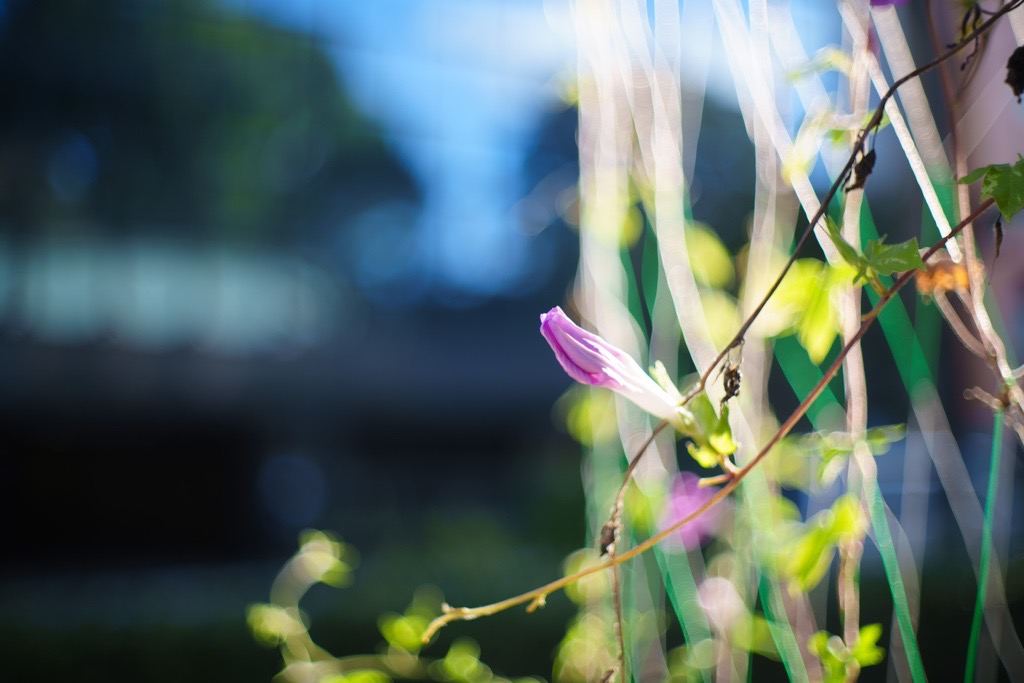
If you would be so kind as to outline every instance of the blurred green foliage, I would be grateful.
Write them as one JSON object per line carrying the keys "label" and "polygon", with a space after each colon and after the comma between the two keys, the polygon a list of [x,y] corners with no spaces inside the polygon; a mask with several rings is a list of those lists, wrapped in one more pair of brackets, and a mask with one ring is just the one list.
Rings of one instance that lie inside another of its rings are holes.
{"label": "blurred green foliage", "polygon": [[[500,677],[480,660],[481,653],[476,641],[462,637],[452,641],[446,654],[440,660],[421,657],[422,636],[430,620],[441,612],[441,599],[437,590],[427,587],[419,590],[403,614],[383,614],[378,621],[378,628],[385,641],[374,652],[336,657],[314,642],[310,633],[310,619],[298,605],[314,585],[322,583],[336,587],[349,586],[357,555],[354,549],[327,532],[311,530],[301,534],[299,549],[280,571],[271,588],[271,602],[251,605],[247,608],[246,618],[254,637],[263,644],[279,647],[285,666],[276,679],[290,683],[385,683],[392,680],[431,680],[443,683],[511,683],[510,679]],[[525,683],[535,679],[513,679]]]}

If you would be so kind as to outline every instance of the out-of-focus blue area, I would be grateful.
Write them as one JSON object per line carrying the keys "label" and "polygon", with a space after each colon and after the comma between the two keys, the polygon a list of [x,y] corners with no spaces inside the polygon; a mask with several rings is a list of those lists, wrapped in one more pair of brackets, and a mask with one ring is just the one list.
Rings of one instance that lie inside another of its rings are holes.
{"label": "out-of-focus blue area", "polygon": [[354,226],[361,257],[358,267],[367,286],[376,287],[383,260],[395,271],[390,276],[403,282],[401,293],[391,292],[391,301],[416,301],[432,295],[447,303],[468,303],[495,294],[520,295],[535,288],[550,268],[554,254],[531,244],[531,233],[524,231],[521,200],[531,189],[522,170],[544,113],[560,107],[561,84],[570,78],[575,51],[568,5],[531,0],[503,3],[445,0],[420,4],[388,0],[371,3],[337,3],[309,0],[294,3],[256,2],[229,3],[321,38],[339,68],[341,78],[360,110],[381,124],[384,138],[409,168],[424,195],[420,213],[405,218],[415,225],[409,243],[398,245],[414,255],[401,263],[394,262],[395,242],[379,223],[395,215],[368,214],[365,225]]}

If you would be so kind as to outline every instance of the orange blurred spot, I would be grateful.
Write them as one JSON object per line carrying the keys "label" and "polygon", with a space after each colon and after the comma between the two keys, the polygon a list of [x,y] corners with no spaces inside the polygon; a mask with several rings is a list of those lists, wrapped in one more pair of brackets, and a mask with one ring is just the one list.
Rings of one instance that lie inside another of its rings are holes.
{"label": "orange blurred spot", "polygon": [[938,293],[944,293],[952,291],[966,291],[969,287],[969,279],[967,268],[962,264],[958,264],[947,258],[933,259],[926,264],[926,270],[916,272],[915,280],[916,288],[920,295],[933,296]]}

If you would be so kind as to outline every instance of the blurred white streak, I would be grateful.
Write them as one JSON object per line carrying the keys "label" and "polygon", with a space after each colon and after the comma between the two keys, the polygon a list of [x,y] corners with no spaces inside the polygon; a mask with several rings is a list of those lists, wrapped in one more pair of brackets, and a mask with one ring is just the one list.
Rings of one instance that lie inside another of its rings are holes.
{"label": "blurred white streak", "polygon": [[[582,316],[589,320],[603,337],[642,361],[643,336],[627,307],[627,283],[620,256],[628,214],[632,201],[628,187],[630,169],[633,165],[634,123],[630,97],[639,89],[649,86],[649,78],[633,69],[626,37],[621,29],[628,22],[617,14],[618,3],[601,0],[580,0],[576,3],[579,99],[580,207],[580,269],[575,300]],[[598,503],[592,518],[594,529],[605,523],[617,484],[610,471],[618,471],[620,449],[595,446],[588,463],[592,468],[609,468],[608,476],[594,476],[594,482],[605,490],[592,488],[587,498]],[[660,641],[650,640],[652,647],[641,653],[634,649],[644,638],[637,630],[637,620],[624,616],[624,657],[630,666],[664,679],[667,669]],[[627,457],[632,457],[650,434],[650,420],[627,402],[616,399],[616,413],[621,444]],[[631,614],[637,610],[662,611],[664,597],[652,594],[643,565],[634,564],[622,573],[624,593],[631,596]],[[636,480],[642,489],[668,480],[665,463],[655,458],[646,458]]]}
{"label": "blurred white streak", "polygon": [[[941,206],[927,169],[931,168],[931,175],[946,181],[951,178],[948,161],[942,149],[937,129],[918,77],[903,85],[897,93],[907,110],[910,122],[918,132],[913,137],[893,97],[886,104],[885,109],[924,197],[925,201],[941,235],[946,237],[951,231],[951,226]],[[895,9],[888,7],[891,12],[871,12],[881,37],[883,25],[889,36],[890,47],[886,53],[887,58],[895,56],[910,63],[889,64],[894,75],[907,73],[915,69]],[[879,95],[884,94],[890,87],[874,55],[865,50],[867,64],[872,81]],[[844,4],[841,9],[844,22],[858,44],[867,45],[867,34],[864,28],[851,19],[848,7]],[[945,247],[953,260],[959,262],[964,258],[956,240],[950,240]]]}
{"label": "blurred white streak", "polygon": [[[950,178],[950,164],[943,149],[936,124],[919,76],[902,85],[896,96],[903,103],[911,129],[928,171],[943,180]],[[898,79],[918,68],[915,64],[895,7],[888,5],[871,10],[871,15],[886,60],[894,79]]]}
{"label": "blurred white streak", "polygon": [[[984,89],[975,97],[957,122],[957,130],[959,134],[959,143],[963,156],[967,157],[974,153],[1013,100],[1005,81],[1005,73],[1002,69],[994,71]],[[1020,10],[1011,14],[1016,15]]]}
{"label": "blurred white streak", "polygon": [[[682,3],[682,10],[679,20],[682,27],[679,50],[681,58],[683,48],[687,50],[685,62],[687,76],[682,88],[682,120],[681,141],[683,149],[683,169],[685,178],[693,178],[694,167],[707,85],[714,33],[712,10],[705,0],[687,0]],[[660,42],[661,30],[659,21],[655,27],[655,36]],[[664,46],[665,51],[670,59],[674,51],[671,46]],[[662,0],[673,4],[675,0]]]}
{"label": "blurred white streak", "polygon": [[1021,7],[1009,13],[1009,22],[1018,45],[1024,45],[1024,7]]}
{"label": "blurred white streak", "polygon": [[[753,113],[760,117],[780,159],[785,160],[792,154],[793,142],[786,130],[772,97],[766,88],[771,79],[770,74],[764,73],[754,54],[750,50],[751,38],[735,0],[714,0],[714,6],[731,68],[737,83],[737,92],[746,91],[749,97],[748,102],[753,104]],[[806,172],[796,169],[791,176],[791,183],[808,219],[819,210],[820,204]],[[841,260],[835,247],[829,238],[823,222],[819,221],[815,229],[815,235],[829,263],[837,263]],[[751,111],[743,106],[744,98],[740,98],[741,105],[749,131]]]}

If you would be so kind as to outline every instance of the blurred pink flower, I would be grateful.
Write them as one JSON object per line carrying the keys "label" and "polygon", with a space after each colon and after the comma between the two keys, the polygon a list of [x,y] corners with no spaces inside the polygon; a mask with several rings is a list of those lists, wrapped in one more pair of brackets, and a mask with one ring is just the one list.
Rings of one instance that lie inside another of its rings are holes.
{"label": "blurred pink flower", "polygon": [[875,7],[891,5],[902,5],[906,4],[910,0],[870,0],[870,6]]}
{"label": "blurred pink flower", "polygon": [[[673,479],[666,508],[660,521],[660,528],[665,529],[691,514],[715,495],[717,489],[710,487],[703,488],[699,486],[700,477],[690,472],[679,472]],[[681,544],[687,551],[695,549],[706,543],[716,534],[724,503],[711,508],[679,529],[674,535],[665,540],[670,543]]]}
{"label": "blurred pink flower", "polygon": [[608,388],[621,394],[649,413],[657,417],[670,420],[678,417],[678,400],[663,389],[624,351],[613,346],[597,335],[582,329],[570,320],[558,306],[540,316],[541,322],[540,331],[551,347],[564,370],[576,381],[588,385]]}

